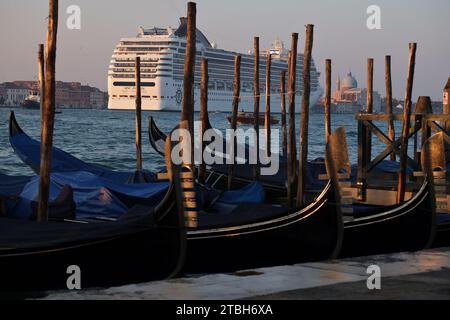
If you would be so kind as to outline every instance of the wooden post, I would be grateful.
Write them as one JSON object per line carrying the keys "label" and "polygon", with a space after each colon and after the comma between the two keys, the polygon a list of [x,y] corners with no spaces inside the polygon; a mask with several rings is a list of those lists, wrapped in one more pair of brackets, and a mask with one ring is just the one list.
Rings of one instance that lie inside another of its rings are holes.
{"label": "wooden post", "polygon": [[42,113],[41,144],[40,153],[40,172],[37,221],[46,221],[48,218],[48,208],[50,185],[51,162],[54,124],[55,96],[55,89],[56,85],[55,80],[56,50],[58,18],[58,0],[49,0],[49,5],[48,28],[46,40],[45,75],[45,88],[44,103]]}
{"label": "wooden post", "polygon": [[191,138],[191,151],[190,160],[192,165],[194,149],[193,147],[194,127],[194,75],[195,67],[196,45],[196,3],[188,2],[187,7],[187,27],[186,42],[187,40],[185,58],[184,71],[183,94],[181,121],[187,120],[189,133]]}
{"label": "wooden post", "polygon": [[314,25],[308,24],[306,27],[306,35],[304,52],[303,63],[303,79],[302,102],[301,127],[300,138],[300,143],[299,172],[296,204],[298,208],[304,204],[305,185],[307,170],[308,140],[308,131],[309,114],[310,100],[311,78],[310,72],[313,40]]}
{"label": "wooden post", "polygon": [[39,44],[38,49],[38,77],[40,101],[41,123],[41,129],[42,131],[43,121],[43,109],[45,98],[45,71],[44,44]]}
{"label": "wooden post", "polygon": [[402,138],[400,157],[400,163],[398,183],[397,196],[397,203],[401,203],[404,202],[405,194],[406,172],[407,159],[408,141],[408,135],[410,127],[411,100],[412,96],[413,84],[415,65],[415,59],[417,44],[415,43],[410,43],[409,46],[410,53],[409,54],[409,62],[407,83],[405,100],[404,105],[403,119],[402,128]]}
{"label": "wooden post", "polygon": [[270,51],[267,56],[266,69],[265,93],[265,136],[266,142],[265,146],[266,150],[266,157],[269,158],[271,154],[271,126],[270,119],[271,115],[270,106],[270,96],[271,92],[270,88],[271,84],[270,80],[271,72],[271,56]]}
{"label": "wooden post", "polygon": [[327,144],[328,142],[329,137],[331,134],[331,115],[330,117],[331,99],[331,59],[326,59],[326,63],[325,72],[326,72],[325,79],[326,77],[325,84],[325,99],[324,103],[325,113],[325,139]]}
{"label": "wooden post", "polygon": [[287,140],[286,119],[286,112],[285,89],[286,91],[285,84],[286,73],[284,70],[280,72],[280,88],[281,110],[281,125],[282,133],[281,131],[282,137],[282,151],[284,156],[286,156],[287,150]]}
{"label": "wooden post", "polygon": [[287,153],[287,206],[291,209],[294,193],[294,184],[297,175],[296,170],[296,160],[297,162],[296,152],[295,109],[295,100],[296,78],[297,47],[298,39],[298,33],[292,33],[292,39],[291,48],[288,60],[288,100],[289,126],[288,130]]}
{"label": "wooden post", "polygon": [[362,120],[358,120],[358,162],[357,185],[357,199],[361,202],[365,202],[367,199],[367,194],[366,167],[368,163],[367,156],[367,138],[366,140],[368,130]]}
{"label": "wooden post", "polygon": [[[368,58],[367,63],[367,84],[366,105],[366,113],[370,113],[369,114],[373,113],[373,66],[374,62],[373,58]],[[372,144],[372,135],[369,129],[367,132],[366,140],[367,138],[367,159],[370,163],[372,156],[371,158]]]}
{"label": "wooden post", "polygon": [[254,37],[254,82],[253,86],[254,90],[254,123],[255,137],[256,163],[254,167],[254,176],[255,180],[259,180],[260,174],[259,148],[259,114],[260,96],[259,73],[259,37]]}
{"label": "wooden post", "polygon": [[140,64],[140,57],[136,57],[135,64],[135,86],[136,90],[135,97],[135,134],[136,156],[136,170],[142,170],[142,132],[141,109],[141,87]]}
{"label": "wooden post", "polygon": [[206,174],[206,164],[204,163],[203,154],[205,148],[205,144],[203,138],[207,127],[208,121],[208,110],[207,106],[208,102],[208,60],[202,57],[201,72],[201,85],[200,108],[200,112],[201,128],[199,136],[200,141],[199,145],[201,148],[201,155],[199,169],[199,181],[201,184],[205,184]]}
{"label": "wooden post", "polygon": [[[393,115],[392,108],[392,91],[391,68],[391,57],[392,56],[388,55],[385,58],[385,72],[386,94],[386,114],[387,114],[391,116]],[[395,131],[393,119],[391,118],[388,122],[387,124],[388,128],[388,134],[389,138],[391,141],[395,141]],[[393,162],[396,160],[396,156],[394,152],[390,154],[390,158]]]}
{"label": "wooden post", "polygon": [[[445,87],[444,86],[443,95],[443,114],[448,115],[450,114],[450,77],[449,77]],[[444,127],[447,134],[450,134],[450,121],[446,121],[444,124]]]}
{"label": "wooden post", "polygon": [[234,61],[234,82],[233,93],[232,116],[231,126],[232,132],[231,151],[229,155],[231,162],[229,165],[228,180],[228,187],[229,191],[232,187],[232,184],[234,176],[234,170],[236,155],[237,144],[236,137],[235,133],[237,128],[237,116],[239,104],[240,94],[240,73],[241,55],[236,55]]}
{"label": "wooden post", "polygon": [[431,131],[428,125],[426,120],[423,116],[429,115],[433,113],[432,108],[431,100],[429,96],[419,96],[419,97],[414,109],[413,114],[422,116],[415,120],[415,129],[421,128],[419,132],[415,134],[414,145],[414,159],[421,167],[424,172],[424,163],[421,162],[422,158],[421,154],[423,145],[426,141],[431,135]]}

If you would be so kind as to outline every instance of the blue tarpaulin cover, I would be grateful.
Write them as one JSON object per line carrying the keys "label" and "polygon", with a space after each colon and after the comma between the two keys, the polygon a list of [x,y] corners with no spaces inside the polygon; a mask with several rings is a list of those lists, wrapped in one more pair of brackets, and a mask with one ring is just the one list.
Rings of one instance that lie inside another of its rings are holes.
{"label": "blue tarpaulin cover", "polygon": [[[55,200],[62,190],[65,185],[72,186],[74,193],[74,201],[76,205],[76,214],[77,218],[97,216],[116,218],[127,212],[130,208],[127,205],[127,198],[134,200],[137,199],[149,206],[155,206],[160,202],[166,193],[168,188],[168,182],[129,184],[116,183],[88,172],[80,171],[72,172],[52,173],[50,187],[50,201]],[[34,176],[23,187],[22,191],[18,194],[19,198],[15,200],[8,201],[8,215],[12,217],[26,219],[30,217],[32,213],[30,203],[37,200],[38,196],[39,176]],[[3,180],[0,183],[0,190],[3,190]]]}
{"label": "blue tarpaulin cover", "polygon": [[22,191],[24,187],[32,178],[31,176],[11,176],[0,173],[0,195],[5,196],[18,196]]}
{"label": "blue tarpaulin cover", "polygon": [[251,183],[248,185],[238,190],[227,191],[223,192],[221,196],[218,201],[219,202],[227,204],[238,204],[243,202],[258,203],[262,203],[265,198],[265,192],[262,184],[256,181]]}

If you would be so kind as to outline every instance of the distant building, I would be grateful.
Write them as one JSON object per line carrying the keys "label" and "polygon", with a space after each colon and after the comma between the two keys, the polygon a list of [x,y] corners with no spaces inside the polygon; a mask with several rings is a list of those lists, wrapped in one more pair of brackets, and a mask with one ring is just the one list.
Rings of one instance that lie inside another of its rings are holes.
{"label": "distant building", "polygon": [[6,99],[6,91],[5,84],[1,83],[3,84],[0,84],[0,106],[5,105]]}
{"label": "distant building", "polygon": [[22,103],[21,102],[25,100],[29,94],[30,88],[20,83],[11,82],[3,83],[4,89],[3,88],[4,94],[2,95],[3,99],[3,104],[7,106],[18,106]]}
{"label": "distant building", "polygon": [[[59,108],[106,108],[107,104],[107,94],[97,88],[82,84],[78,82],[69,82],[57,81],[55,93],[56,106]],[[21,102],[27,98],[31,89],[36,88],[38,85],[36,81],[14,81],[0,84],[0,105],[15,106],[19,106]],[[2,104],[2,97],[4,97],[4,101]]]}
{"label": "distant building", "polygon": [[[355,79],[350,71],[341,81],[339,75],[336,84],[337,88],[332,95],[332,99],[331,103],[334,104],[335,112],[338,113],[354,113],[364,111],[366,106],[367,93],[367,89],[363,88],[358,88],[358,84],[356,79]],[[381,111],[381,96],[377,91],[373,91],[373,112],[377,113]]]}
{"label": "distant building", "polygon": [[90,104],[92,108],[103,109],[101,108],[106,108],[107,99],[108,99],[107,95],[106,93],[99,90],[95,90],[90,92]]}

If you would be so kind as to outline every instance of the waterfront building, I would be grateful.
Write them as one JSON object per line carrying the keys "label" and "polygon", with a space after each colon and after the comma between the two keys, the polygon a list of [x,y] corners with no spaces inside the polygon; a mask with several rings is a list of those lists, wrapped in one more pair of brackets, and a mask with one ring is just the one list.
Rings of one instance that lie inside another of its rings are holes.
{"label": "waterfront building", "polygon": [[[336,82],[336,89],[332,95],[332,104],[335,104],[334,108],[336,113],[354,113],[364,111],[366,107],[367,92],[367,88],[359,88],[358,83],[356,79],[349,71],[346,76],[341,80],[339,76]],[[379,93],[374,90],[373,93],[373,112],[376,113],[381,112],[381,97]]]}
{"label": "waterfront building", "polygon": [[[107,102],[107,97],[106,93],[94,87],[87,85],[83,85],[79,82],[69,82],[57,81],[55,93],[56,106],[59,108],[106,108]],[[39,84],[35,81],[14,81],[0,84],[0,105],[13,106],[18,106],[27,98],[31,91],[35,91]]]}

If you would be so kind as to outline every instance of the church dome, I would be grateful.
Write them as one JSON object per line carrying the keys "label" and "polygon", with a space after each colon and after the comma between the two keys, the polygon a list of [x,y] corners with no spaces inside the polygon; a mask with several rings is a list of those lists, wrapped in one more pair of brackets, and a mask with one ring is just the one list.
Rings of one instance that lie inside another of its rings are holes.
{"label": "church dome", "polygon": [[350,72],[342,79],[341,84],[341,88],[349,89],[352,88],[357,88],[358,86],[358,84],[355,78],[353,77],[351,72]]}

